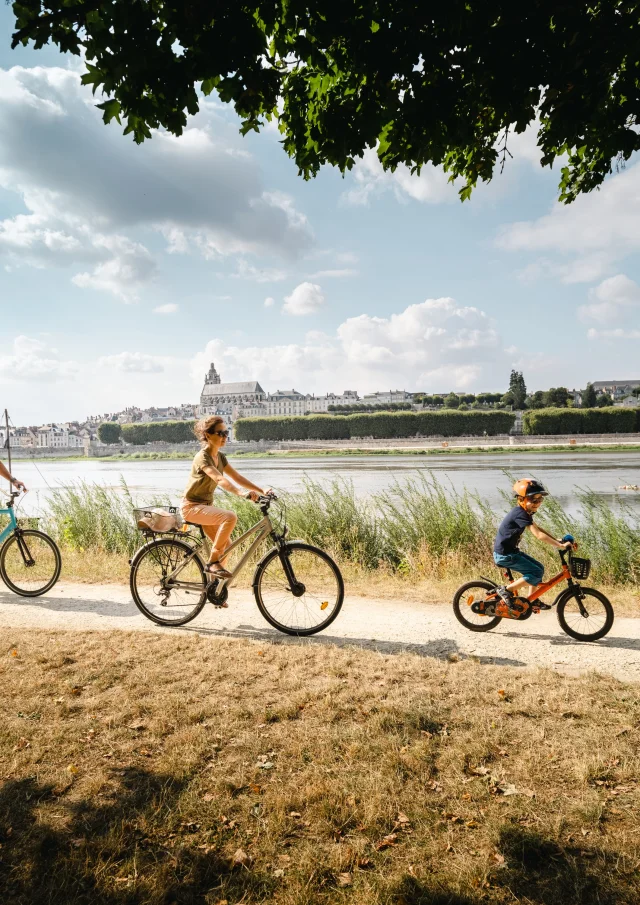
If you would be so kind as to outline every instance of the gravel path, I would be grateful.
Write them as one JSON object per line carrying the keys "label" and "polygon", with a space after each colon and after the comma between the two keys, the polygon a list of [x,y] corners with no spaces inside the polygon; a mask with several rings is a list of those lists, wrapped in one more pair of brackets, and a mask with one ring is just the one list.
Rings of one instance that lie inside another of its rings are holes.
{"label": "gravel path", "polygon": [[640,682],[640,618],[618,618],[607,638],[595,643],[577,643],[561,632],[554,612],[535,615],[522,625],[504,620],[495,631],[484,634],[470,633],[458,624],[449,605],[424,605],[407,601],[347,597],[341,613],[326,633],[307,639],[290,638],[275,631],[264,621],[257,609],[251,591],[232,589],[228,610],[219,610],[207,604],[196,620],[180,630],[158,627],[141,615],[130,598],[128,587],[121,585],[89,585],[60,583],[48,595],[32,600],[17,597],[8,592],[0,592],[0,623],[6,627],[82,630],[187,631],[218,637],[236,637],[300,644],[326,643],[354,645],[387,653],[407,652],[444,659],[474,657],[480,662],[517,667],[550,667],[570,675],[593,670],[627,680]]}

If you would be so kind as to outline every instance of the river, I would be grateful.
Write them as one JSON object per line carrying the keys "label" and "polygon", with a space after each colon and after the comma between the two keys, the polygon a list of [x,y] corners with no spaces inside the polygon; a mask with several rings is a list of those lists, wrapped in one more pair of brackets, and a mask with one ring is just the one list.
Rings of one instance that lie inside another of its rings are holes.
{"label": "river", "polygon": [[[504,507],[499,490],[509,490],[511,483],[505,472],[518,477],[536,476],[569,511],[575,511],[574,487],[591,488],[615,507],[620,499],[627,501],[640,513],[640,492],[617,490],[623,484],[640,485],[640,452],[533,453],[472,454],[415,456],[387,456],[271,458],[267,459],[232,457],[232,464],[259,486],[271,486],[276,490],[296,491],[302,488],[306,476],[327,485],[337,477],[352,481],[357,495],[365,497],[399,480],[430,472],[441,481],[458,490],[465,488],[477,492],[498,510]],[[179,501],[190,466],[189,460],[150,460],[113,462],[87,459],[70,461],[38,461],[18,460],[13,463],[14,473],[24,481],[31,491],[25,499],[22,511],[34,513],[45,509],[47,497],[52,489],[83,481],[118,489],[124,479],[139,504],[152,504],[156,495],[169,495]]]}

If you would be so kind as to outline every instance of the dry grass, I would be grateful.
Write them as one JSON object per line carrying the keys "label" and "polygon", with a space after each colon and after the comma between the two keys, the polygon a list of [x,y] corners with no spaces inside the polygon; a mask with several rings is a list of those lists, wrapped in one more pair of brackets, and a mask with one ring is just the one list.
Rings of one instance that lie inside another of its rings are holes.
{"label": "dry grass", "polygon": [[564,678],[550,672],[525,673],[467,662],[444,663],[411,655],[392,656],[314,644],[285,645],[184,636],[2,631],[0,653],[3,720],[0,735],[3,783],[0,789],[0,901],[17,905],[171,905],[352,903],[356,905],[473,905],[484,902],[542,905],[635,905],[640,899],[639,758],[640,695],[637,687],[603,677]]}

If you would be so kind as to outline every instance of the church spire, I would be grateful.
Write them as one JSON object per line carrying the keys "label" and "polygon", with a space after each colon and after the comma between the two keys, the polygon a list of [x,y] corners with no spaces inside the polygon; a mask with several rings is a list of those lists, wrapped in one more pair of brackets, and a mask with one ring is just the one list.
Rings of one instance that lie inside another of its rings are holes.
{"label": "church spire", "polygon": [[213,362],[212,362],[210,366],[209,372],[205,376],[205,384],[220,384],[221,380],[220,376],[217,371]]}

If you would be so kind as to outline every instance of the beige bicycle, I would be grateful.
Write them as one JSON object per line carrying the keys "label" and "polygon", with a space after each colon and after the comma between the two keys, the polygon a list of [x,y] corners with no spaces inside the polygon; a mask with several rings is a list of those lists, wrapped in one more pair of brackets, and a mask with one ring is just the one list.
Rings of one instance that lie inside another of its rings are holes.
{"label": "beige bicycle", "polygon": [[130,588],[135,603],[142,613],[157,625],[180,626],[192,621],[201,611],[207,601],[219,607],[226,602],[230,588],[261,543],[269,537],[274,545],[258,563],[253,578],[252,587],[259,611],[274,628],[289,635],[306,636],[320,632],[333,622],[342,607],[344,595],[344,584],[339,568],[329,555],[321,549],[297,540],[286,540],[286,524],[277,532],[268,512],[278,497],[272,494],[258,498],[256,505],[262,510],[262,519],[231,544],[225,556],[253,537],[251,542],[231,571],[231,578],[222,580],[210,577],[204,570],[205,560],[201,554],[206,538],[200,525],[198,535],[184,535],[177,528],[165,533],[142,530],[148,540],[131,559]]}

